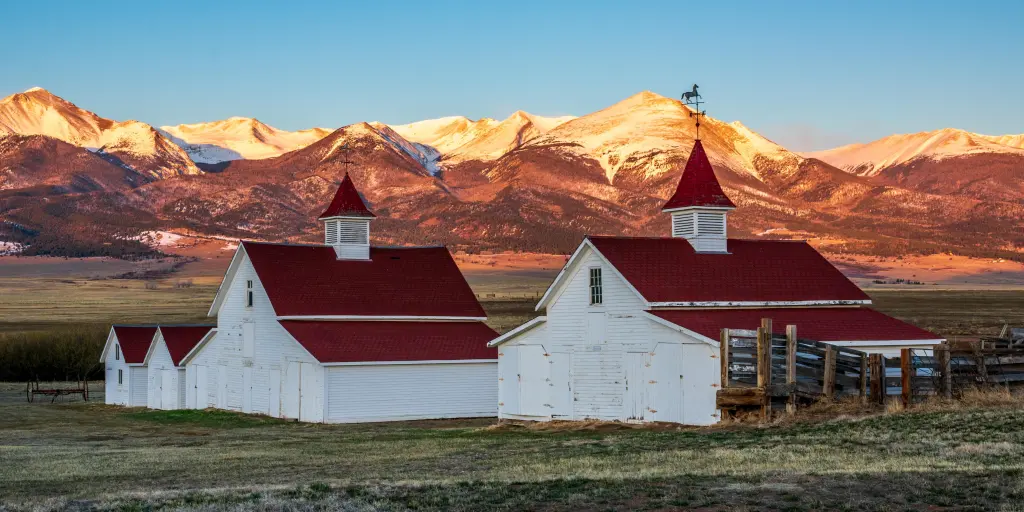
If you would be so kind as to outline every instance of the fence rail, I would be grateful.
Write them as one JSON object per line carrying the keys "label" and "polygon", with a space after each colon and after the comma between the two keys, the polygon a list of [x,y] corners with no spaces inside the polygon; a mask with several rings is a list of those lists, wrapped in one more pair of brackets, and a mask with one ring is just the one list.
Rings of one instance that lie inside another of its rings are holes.
{"label": "fence rail", "polygon": [[896,396],[908,407],[931,396],[953,397],[968,389],[989,386],[1024,386],[1024,343],[988,340],[976,345],[952,347],[946,343],[927,349],[902,349],[899,357],[893,358],[797,337],[797,326],[787,326],[785,335],[773,333],[771,319],[765,318],[757,330],[723,329],[721,333],[721,388],[718,394],[718,405],[725,415],[752,407],[759,408],[762,419],[769,419],[774,411],[784,409],[792,415],[799,406],[823,399],[855,397],[881,405]]}

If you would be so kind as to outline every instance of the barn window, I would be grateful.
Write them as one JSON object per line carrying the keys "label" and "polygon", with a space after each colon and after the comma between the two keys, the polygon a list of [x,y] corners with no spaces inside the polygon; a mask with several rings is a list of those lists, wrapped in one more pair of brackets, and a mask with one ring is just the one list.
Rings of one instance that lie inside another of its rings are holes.
{"label": "barn window", "polygon": [[599,305],[603,303],[602,274],[602,269],[598,267],[599,268],[591,268],[589,275],[590,301],[590,305]]}
{"label": "barn window", "polygon": [[120,352],[119,345],[116,345],[115,343],[115,360],[120,360]]}
{"label": "barn window", "polygon": [[122,369],[118,369],[118,386],[123,385],[123,371]]}
{"label": "barn window", "polygon": [[247,280],[246,289],[246,308],[252,308],[254,303],[253,282],[252,280]]}

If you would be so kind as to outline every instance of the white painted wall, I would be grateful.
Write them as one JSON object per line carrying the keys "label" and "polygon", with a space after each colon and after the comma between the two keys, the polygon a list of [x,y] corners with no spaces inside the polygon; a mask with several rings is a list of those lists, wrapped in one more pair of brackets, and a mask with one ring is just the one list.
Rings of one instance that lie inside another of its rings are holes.
{"label": "white painted wall", "polygon": [[[319,416],[310,416],[308,421],[321,421],[324,401],[323,369],[316,360],[297,344],[277,321],[275,312],[264,289],[247,257],[242,256],[237,272],[225,291],[224,301],[217,315],[217,335],[186,364],[186,400],[190,407],[202,409],[212,407],[242,412],[248,408],[249,412],[283,417],[285,395],[283,391],[288,362],[312,364],[315,381],[314,389],[303,389],[306,395],[320,410]],[[250,329],[253,334],[252,357],[245,357],[244,332]],[[252,308],[246,308],[246,283],[249,279],[253,281],[254,303]],[[199,377],[199,373],[205,374],[205,381]],[[199,390],[199,384],[205,384],[205,389]],[[253,323],[252,328],[243,326],[247,323]],[[275,396],[275,403],[271,403],[271,395]]]}
{"label": "white painted wall", "polygon": [[183,408],[185,403],[184,399],[185,374],[175,366],[160,330],[158,330],[152,348],[148,363],[147,406],[154,409],[170,410]]}
{"label": "white painted wall", "polygon": [[411,364],[332,366],[326,368],[327,404],[326,422],[361,422],[495,416],[497,412],[498,390],[495,384],[497,377],[497,363],[432,363],[428,364]]}
{"label": "white painted wall", "polygon": [[[129,405],[130,367],[126,364],[120,351],[119,344],[113,329],[109,335],[111,344],[105,359],[105,403],[115,405]],[[118,382],[118,378],[119,370],[121,373],[121,383]]]}
{"label": "white painted wall", "polygon": [[[597,254],[585,247],[567,274],[559,289],[553,290],[546,314],[548,321],[499,346],[499,417],[513,419],[591,419],[634,421],[664,421],[703,425],[717,422],[715,404],[719,367],[716,348],[655,322],[644,314],[645,304]],[[602,268],[603,304],[590,305],[589,269],[598,266]],[[542,378],[547,386],[535,385]]]}

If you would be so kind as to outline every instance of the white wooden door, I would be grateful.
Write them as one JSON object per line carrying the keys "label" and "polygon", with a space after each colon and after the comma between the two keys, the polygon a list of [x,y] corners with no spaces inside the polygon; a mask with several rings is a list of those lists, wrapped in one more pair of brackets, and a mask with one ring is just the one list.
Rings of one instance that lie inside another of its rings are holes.
{"label": "white wooden door", "polygon": [[607,341],[605,336],[606,318],[606,314],[602,311],[591,311],[587,313],[586,337],[585,342],[589,345],[597,345]]}
{"label": "white wooden door", "polygon": [[301,363],[300,406],[299,416],[301,421],[317,422],[322,419],[322,411],[318,410],[317,403],[318,388],[317,379],[316,366],[309,363]]}
{"label": "white wooden door", "polygon": [[282,414],[283,418],[299,419],[300,411],[300,362],[288,362],[286,367],[283,385],[281,404]]}
{"label": "white wooden door", "polygon": [[242,372],[242,380],[243,390],[242,411],[245,413],[252,413],[252,367],[243,367]]}
{"label": "white wooden door", "polygon": [[624,414],[626,420],[645,420],[647,404],[647,369],[648,353],[632,353],[626,353],[625,381]]}
{"label": "white wooden door", "polygon": [[499,385],[499,397],[500,407],[503,414],[510,414],[517,415],[520,411],[520,401],[519,396],[520,392],[519,375],[519,346],[507,346],[500,349],[501,353],[499,357],[499,372],[500,378]]}
{"label": "white wooden door", "polygon": [[520,389],[519,396],[520,414],[534,416],[546,416],[550,414],[550,388],[548,384],[548,376],[549,366],[543,347],[536,345],[520,345],[519,350],[519,361]]}
{"label": "white wooden door", "polygon": [[160,371],[161,375],[161,383],[160,404],[159,408],[167,410],[176,409],[177,395],[178,386],[177,385],[177,369],[163,369]]}
{"label": "white wooden door", "polygon": [[193,402],[195,409],[205,409],[208,405],[209,400],[208,395],[209,390],[208,385],[208,367],[201,365],[194,365],[193,368],[195,375],[195,386],[194,390],[195,398]]}
{"label": "white wooden door", "polygon": [[570,370],[571,366],[571,353],[550,353],[550,377],[549,382],[552,410],[552,417],[558,418],[572,419],[572,394]]}
{"label": "white wooden door", "polygon": [[223,365],[218,366],[217,397],[217,408],[223,410],[227,408],[227,390],[228,384],[227,371],[227,367]]}
{"label": "white wooden door", "polygon": [[281,374],[280,370],[274,369],[269,371],[269,389],[268,393],[269,394],[267,415],[273,417],[280,417],[281,407]]}
{"label": "white wooden door", "polygon": [[669,422],[683,422],[684,397],[683,380],[683,355],[682,344],[661,343],[656,346],[654,354],[651,358],[651,366],[656,384],[648,388],[656,390],[648,406],[656,410],[654,420]]}

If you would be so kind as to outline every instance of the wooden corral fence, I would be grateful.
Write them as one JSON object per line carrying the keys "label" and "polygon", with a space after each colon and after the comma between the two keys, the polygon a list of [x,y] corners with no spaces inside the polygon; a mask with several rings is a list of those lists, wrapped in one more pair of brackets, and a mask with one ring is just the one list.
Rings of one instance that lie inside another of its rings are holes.
{"label": "wooden corral fence", "polygon": [[774,411],[796,412],[797,408],[820,400],[853,397],[880,404],[897,397],[907,407],[930,396],[954,397],[969,389],[996,386],[1024,386],[1024,343],[988,338],[977,344],[952,346],[943,344],[927,349],[902,349],[899,357],[891,358],[816,341],[797,338],[797,326],[787,326],[785,335],[773,334],[771,319],[763,319],[758,330],[722,329],[720,342],[721,388],[717,394],[717,402],[725,417],[758,408],[762,420],[770,419]]}

